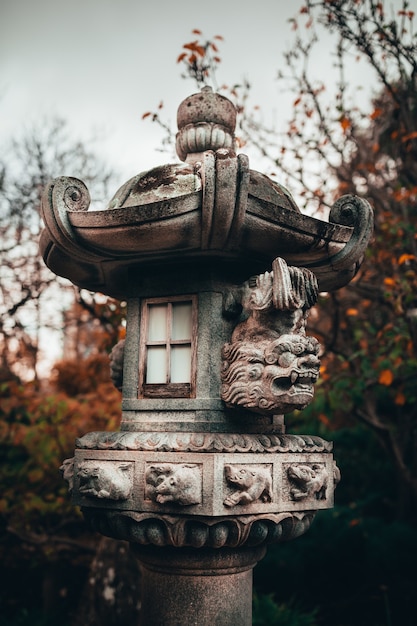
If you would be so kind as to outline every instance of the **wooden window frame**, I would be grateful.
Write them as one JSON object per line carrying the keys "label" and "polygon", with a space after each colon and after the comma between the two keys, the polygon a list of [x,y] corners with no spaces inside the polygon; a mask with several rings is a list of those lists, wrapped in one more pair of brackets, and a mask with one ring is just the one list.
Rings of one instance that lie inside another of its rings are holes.
{"label": "wooden window frame", "polygon": [[[196,365],[197,343],[197,295],[182,295],[180,296],[147,298],[142,301],[141,312],[139,356],[139,398],[195,398],[196,390]],[[189,345],[191,349],[191,370],[189,383],[173,383],[169,381],[171,367],[170,358],[172,346]],[[167,383],[146,383],[147,361],[148,346],[166,346],[167,352]],[[171,336],[172,324],[172,306],[176,303],[191,303],[191,336],[189,340],[173,340]],[[149,305],[167,304],[167,318],[166,341],[148,341]]]}

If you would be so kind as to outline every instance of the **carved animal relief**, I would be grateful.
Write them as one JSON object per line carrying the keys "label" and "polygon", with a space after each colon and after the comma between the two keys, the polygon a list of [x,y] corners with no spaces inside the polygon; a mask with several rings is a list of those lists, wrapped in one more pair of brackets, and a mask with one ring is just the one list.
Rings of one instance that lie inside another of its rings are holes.
{"label": "carved animal relief", "polygon": [[231,342],[224,345],[222,353],[222,398],[229,407],[240,407],[263,413],[285,413],[306,407],[313,398],[314,386],[319,374],[319,343],[315,338],[306,336],[305,328],[308,311],[316,301],[318,291],[316,278],[309,270],[289,267],[283,259],[277,258],[273,263],[273,271],[255,277],[242,287],[240,296],[244,319],[234,330]]}
{"label": "carved animal relief", "polygon": [[104,461],[86,460],[79,464],[77,471],[77,477],[79,481],[79,494],[93,498],[116,500],[125,500],[129,498],[132,490],[132,483],[133,467],[131,463]]}
{"label": "carved animal relief", "polygon": [[290,496],[292,500],[299,501],[304,499],[313,498],[317,500],[325,500],[328,484],[328,472],[323,464],[314,464],[298,463],[288,466],[287,471],[287,475],[290,485]]}
{"label": "carved animal relief", "polygon": [[62,465],[59,468],[65,481],[68,483],[68,489],[69,493],[72,493],[74,486],[74,457],[64,460]]}
{"label": "carved animal relief", "polygon": [[272,502],[272,479],[270,466],[258,466],[252,465],[248,466],[236,465],[225,465],[225,477],[228,486],[231,490],[224,501],[224,506],[231,507],[237,505],[243,505],[258,501],[265,502]]}
{"label": "carved animal relief", "polygon": [[160,504],[170,503],[185,506],[202,503],[202,482],[201,467],[196,464],[178,464],[164,463],[166,464],[151,465],[147,468],[146,477],[145,498]]}

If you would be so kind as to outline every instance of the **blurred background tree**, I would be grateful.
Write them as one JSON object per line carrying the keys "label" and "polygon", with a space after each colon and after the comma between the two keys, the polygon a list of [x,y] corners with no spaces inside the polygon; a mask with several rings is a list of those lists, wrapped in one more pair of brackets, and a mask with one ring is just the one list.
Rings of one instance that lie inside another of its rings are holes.
{"label": "blurred background tree", "polygon": [[34,622],[34,610],[49,616],[50,624],[56,623],[58,609],[70,617],[70,610],[75,607],[91,561],[98,547],[98,537],[87,529],[78,510],[72,506],[67,487],[59,471],[64,459],[72,457],[76,438],[92,430],[117,430],[120,421],[121,409],[120,394],[110,381],[108,359],[105,354],[94,354],[87,358],[59,362],[55,366],[48,388],[41,389],[33,382],[23,383],[15,376],[4,376],[0,382],[0,482],[1,486],[0,507],[0,571],[2,579],[0,598],[3,619],[10,615],[10,624],[24,622],[26,610],[29,624]]}
{"label": "blurred background tree", "polygon": [[[95,301],[93,295],[75,289],[69,282],[52,274],[44,264],[39,254],[38,243],[41,226],[39,207],[44,186],[54,177],[70,173],[81,178],[89,185],[93,196],[102,206],[108,196],[108,187],[114,175],[106,165],[83,143],[74,139],[64,121],[59,119],[53,119],[25,131],[6,148],[0,156],[1,171],[0,198],[0,264],[1,268],[0,299],[0,368],[11,371],[27,380],[39,380],[42,376],[42,362],[45,358],[41,344],[46,345],[51,336],[59,343],[62,337],[63,313],[76,300],[94,318]],[[87,143],[94,145],[93,139]]]}
{"label": "blurred background tree", "polygon": [[[114,175],[86,145],[73,139],[63,120],[53,120],[23,133],[0,158],[3,164],[0,191],[0,259],[1,267],[0,300],[0,545],[2,586],[0,591],[1,619],[10,619],[12,624],[34,622],[38,610],[40,623],[56,623],[58,610],[61,616],[75,606],[99,543],[97,536],[87,530],[80,514],[71,504],[67,488],[59,472],[63,460],[73,455],[75,438],[92,430],[117,430],[121,413],[120,394],[110,381],[108,351],[124,334],[125,303],[77,289],[68,282],[53,275],[43,263],[38,251],[38,239],[42,227],[39,210],[43,189],[52,178],[65,174],[79,176],[88,184],[96,201],[102,205],[108,195],[108,187]],[[51,355],[48,351],[50,343],[58,343],[63,359],[55,364],[51,373]]]}
{"label": "blurred background tree", "polygon": [[[247,140],[255,136],[256,147],[270,160],[278,176],[305,201],[305,207],[323,213],[340,194],[351,193],[366,197],[375,209],[375,236],[356,278],[345,288],[333,294],[322,294],[319,305],[310,318],[310,328],[323,344],[321,376],[314,403],[301,414],[288,417],[302,431],[314,432],[333,439],[342,475],[335,511],[319,517],[311,531],[298,544],[272,549],[257,572],[262,589],[273,572],[286,581],[276,595],[282,602],[292,591],[309,607],[319,606],[320,619],[329,624],[413,624],[413,603],[416,575],[410,555],[417,547],[415,528],[417,513],[417,413],[416,392],[417,366],[416,319],[417,267],[416,244],[417,190],[417,42],[413,27],[414,13],[405,1],[397,12],[382,2],[333,1],[308,2],[292,23],[296,33],[293,47],[286,54],[286,71],[278,76],[280,83],[294,90],[293,117],[280,142],[272,143],[268,131],[250,111],[241,126]],[[323,80],[314,61],[314,50],[323,29],[334,36],[334,59],[340,78],[333,88]],[[366,64],[373,72],[374,93],[368,102],[360,106],[351,86],[352,63],[360,76]],[[321,561],[327,565],[319,577],[309,575]]]}

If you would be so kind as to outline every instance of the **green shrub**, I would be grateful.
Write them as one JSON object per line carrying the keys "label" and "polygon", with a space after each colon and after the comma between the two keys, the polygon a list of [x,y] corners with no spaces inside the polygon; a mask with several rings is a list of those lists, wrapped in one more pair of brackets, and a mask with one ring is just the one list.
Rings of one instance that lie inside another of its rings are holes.
{"label": "green shrub", "polygon": [[253,600],[253,626],[316,626],[316,611],[308,612],[304,612],[291,601],[284,604],[277,604],[272,594],[264,595],[259,595],[255,593]]}

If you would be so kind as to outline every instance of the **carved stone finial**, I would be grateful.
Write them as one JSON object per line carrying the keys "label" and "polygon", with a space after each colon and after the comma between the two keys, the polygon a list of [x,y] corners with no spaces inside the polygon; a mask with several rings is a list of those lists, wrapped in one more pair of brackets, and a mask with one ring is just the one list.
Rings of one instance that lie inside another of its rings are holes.
{"label": "carved stone finial", "polygon": [[216,151],[220,149],[234,150],[235,144],[234,132],[236,123],[236,110],[232,102],[223,96],[212,91],[211,87],[205,85],[200,93],[194,94],[184,100],[178,108],[177,121],[179,131],[176,137],[176,148],[179,158],[183,161],[194,161],[200,153],[210,150]]}

